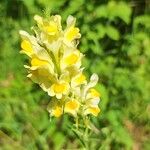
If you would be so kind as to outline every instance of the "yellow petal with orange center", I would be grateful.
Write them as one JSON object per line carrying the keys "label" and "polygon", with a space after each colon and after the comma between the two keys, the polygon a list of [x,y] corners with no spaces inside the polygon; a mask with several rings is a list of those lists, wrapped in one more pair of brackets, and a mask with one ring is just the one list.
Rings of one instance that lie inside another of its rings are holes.
{"label": "yellow petal with orange center", "polygon": [[40,58],[32,58],[31,63],[32,66],[41,66],[49,64],[48,63],[48,61],[39,59]]}
{"label": "yellow petal with orange center", "polygon": [[21,43],[21,48],[25,51],[32,53],[33,50],[32,47],[31,43],[27,40],[23,40]]}
{"label": "yellow petal with orange center", "polygon": [[76,54],[74,53],[66,57],[64,61],[67,65],[71,65],[75,64],[78,60],[79,56]]}
{"label": "yellow petal with orange center", "polygon": [[79,32],[79,29],[77,28],[71,27],[68,32],[67,31],[66,37],[68,41],[71,41],[75,39]]}

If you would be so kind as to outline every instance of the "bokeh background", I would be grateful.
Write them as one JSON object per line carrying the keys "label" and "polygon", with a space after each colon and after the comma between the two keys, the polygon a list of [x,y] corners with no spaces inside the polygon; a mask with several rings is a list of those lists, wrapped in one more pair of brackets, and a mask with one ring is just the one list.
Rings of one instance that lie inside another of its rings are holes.
{"label": "bokeh background", "polygon": [[94,71],[98,74],[100,79],[97,88],[101,94],[101,100],[100,104],[101,110],[101,114],[96,118],[92,118],[93,123],[101,131],[97,134],[93,134],[91,138],[88,142],[90,150],[150,150],[150,0],[118,0],[114,1],[110,0],[1,0],[0,3],[0,150],[12,150],[16,149],[21,150],[53,150],[68,149],[72,150],[83,149],[80,142],[68,128],[70,121],[66,115],[63,119],[52,119],[51,122],[46,107],[50,99],[40,88],[26,77],[27,73],[23,66],[28,62],[26,56],[19,54],[20,48],[20,38],[18,32],[21,28],[31,33],[30,27],[35,24],[33,17],[35,14],[44,15],[44,13],[59,14],[62,16],[63,23],[65,26],[65,21],[68,15],[74,15],[77,19],[77,26],[81,29],[82,36],[79,48],[86,56],[83,61],[86,74],[91,75]]}

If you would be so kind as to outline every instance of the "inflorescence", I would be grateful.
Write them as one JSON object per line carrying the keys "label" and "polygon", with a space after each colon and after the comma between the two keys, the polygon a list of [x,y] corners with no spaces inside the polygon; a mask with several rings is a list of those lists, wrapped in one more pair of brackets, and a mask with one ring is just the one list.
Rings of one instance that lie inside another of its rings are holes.
{"label": "inflorescence", "polygon": [[31,35],[21,29],[20,33],[22,39],[21,46],[21,51],[19,52],[26,54],[29,58],[30,65],[25,65],[25,67],[28,71],[27,77],[31,78],[33,82],[37,83],[51,98],[47,108],[51,116],[58,117],[65,113],[71,114],[75,118],[80,116],[85,117],[89,116],[91,114],[97,116],[100,111],[98,104],[100,100],[100,95],[98,91],[94,87],[98,81],[98,77],[95,73],[90,77],[90,81],[88,82],[83,72],[84,67],[81,67],[81,61],[84,55],[77,49],[78,41],[81,36],[78,28],[74,26],[76,21],[74,17],[70,16],[67,19],[67,26],[63,31],[61,24],[61,16],[57,15],[52,16],[48,18],[43,18],[35,14],[34,19],[38,24],[32,28],[35,34]]}

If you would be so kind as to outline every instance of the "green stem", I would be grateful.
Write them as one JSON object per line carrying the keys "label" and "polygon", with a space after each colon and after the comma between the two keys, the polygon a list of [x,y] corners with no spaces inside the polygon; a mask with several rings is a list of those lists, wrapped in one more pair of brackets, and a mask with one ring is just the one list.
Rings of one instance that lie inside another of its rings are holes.
{"label": "green stem", "polygon": [[84,139],[86,147],[86,150],[90,149],[89,148],[88,145],[89,137],[88,132],[88,128],[87,127],[85,128]]}
{"label": "green stem", "polygon": [[88,127],[84,128],[82,127],[84,126],[80,126],[79,118],[76,118],[75,122],[76,120],[75,124],[76,123],[74,127],[72,128],[71,128],[73,132],[78,139],[81,143],[85,149],[85,150],[89,150],[89,149],[88,145],[89,147],[88,141],[89,143],[89,131]]}
{"label": "green stem", "polygon": [[52,60],[56,69],[55,71],[56,71],[59,77],[61,73],[60,68],[59,62],[57,62],[55,57],[52,51],[49,51],[46,47],[45,45],[44,47]]}

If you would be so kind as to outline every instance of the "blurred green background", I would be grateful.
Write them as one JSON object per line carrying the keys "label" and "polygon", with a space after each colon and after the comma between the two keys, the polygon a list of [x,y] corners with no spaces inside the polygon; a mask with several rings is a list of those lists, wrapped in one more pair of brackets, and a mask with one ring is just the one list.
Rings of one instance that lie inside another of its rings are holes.
{"label": "blurred green background", "polygon": [[101,114],[96,118],[91,119],[95,125],[101,132],[97,134],[93,134],[88,142],[90,150],[150,150],[150,0],[126,0],[122,1],[98,0],[1,0],[0,3],[0,150],[11,150],[15,149],[22,150],[53,150],[68,149],[72,150],[83,149],[81,144],[72,132],[68,129],[69,119],[66,115],[63,119],[52,119],[51,123],[46,107],[50,99],[40,88],[26,77],[27,73],[23,66],[28,62],[26,56],[19,54],[20,46],[20,38],[18,32],[21,28],[31,33],[30,27],[35,24],[33,17],[36,14],[43,15],[44,13],[58,14],[62,16],[64,24],[68,15],[74,15],[77,19],[77,26],[80,28],[82,36],[79,48],[86,56],[83,61],[85,68],[85,72],[90,76],[94,71],[98,74],[100,79],[97,87],[101,94],[101,100],[100,104],[101,110]]}

